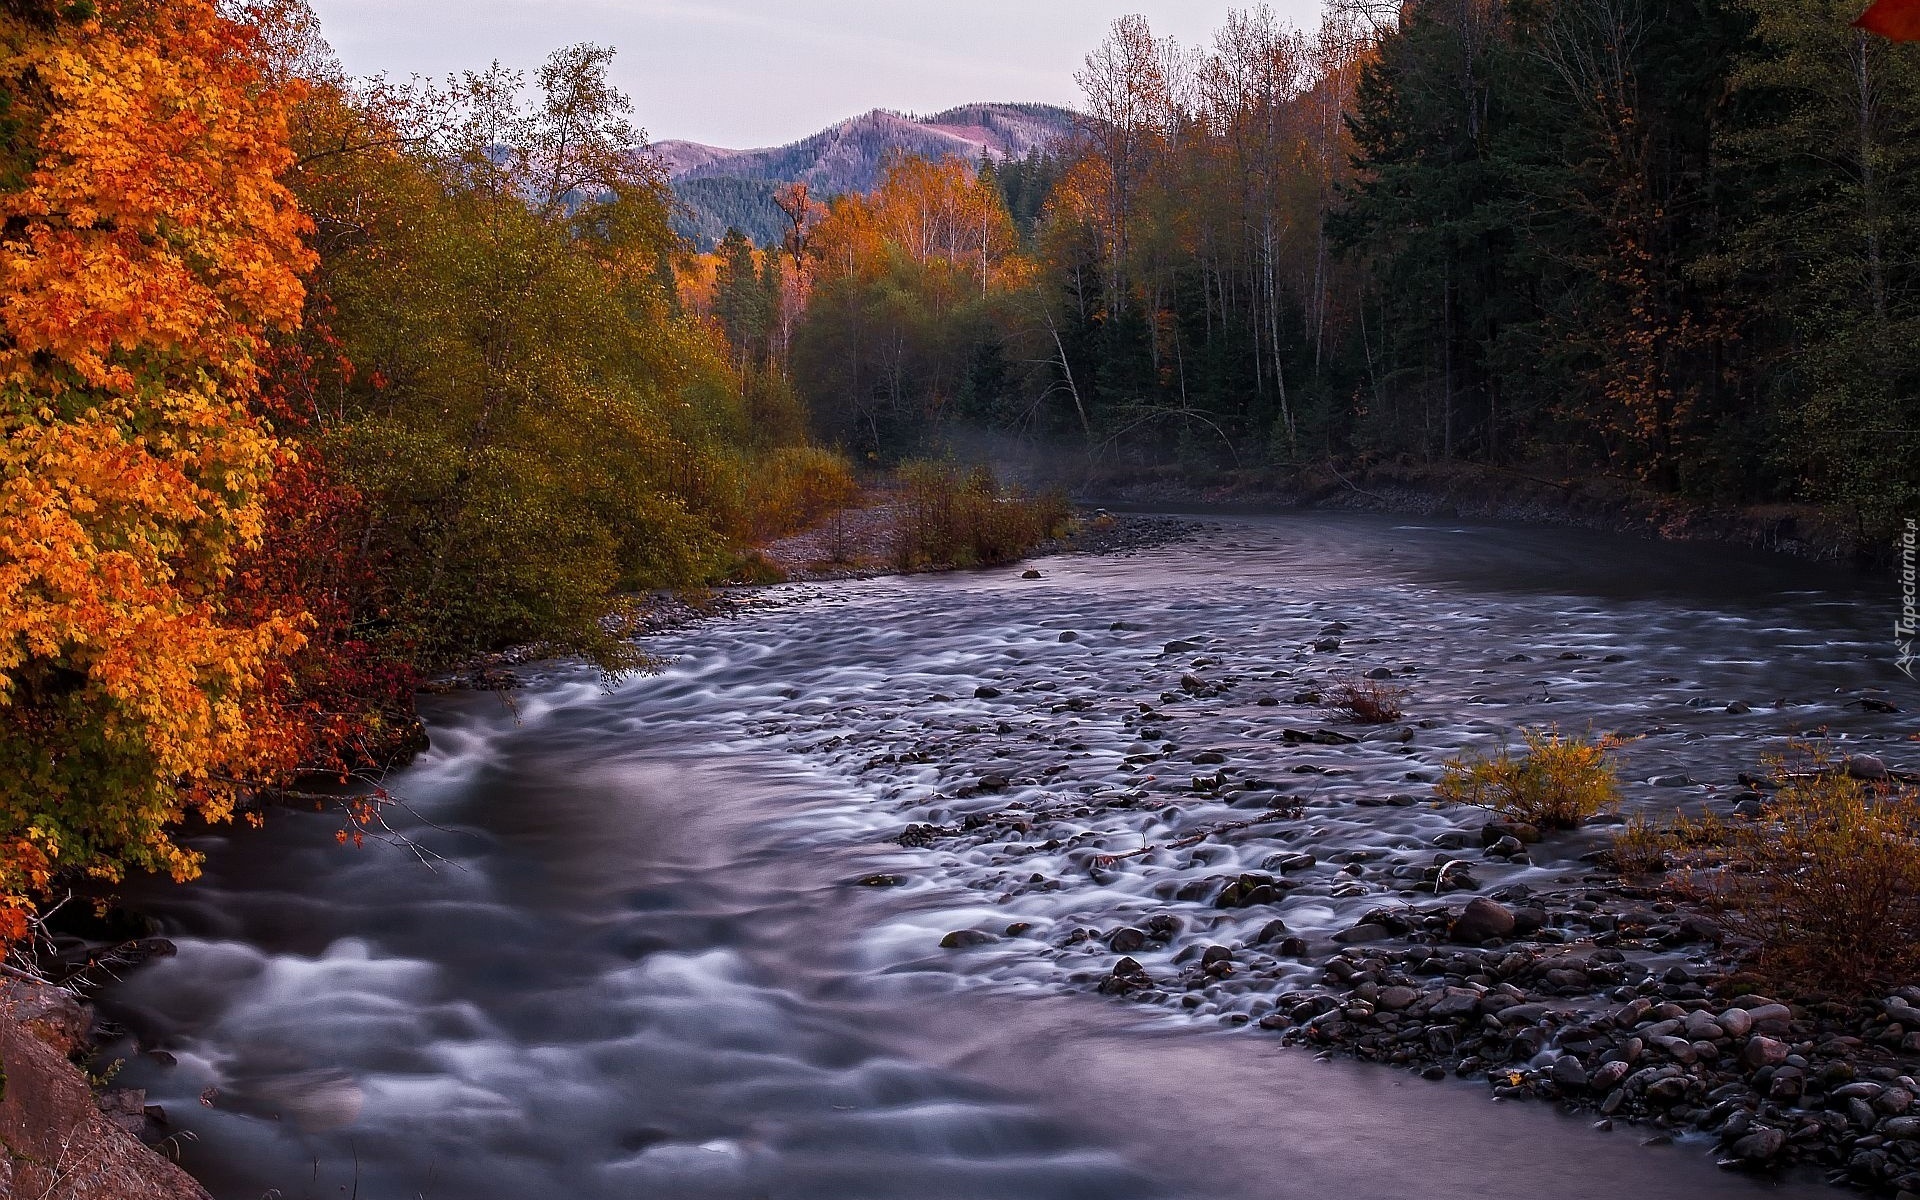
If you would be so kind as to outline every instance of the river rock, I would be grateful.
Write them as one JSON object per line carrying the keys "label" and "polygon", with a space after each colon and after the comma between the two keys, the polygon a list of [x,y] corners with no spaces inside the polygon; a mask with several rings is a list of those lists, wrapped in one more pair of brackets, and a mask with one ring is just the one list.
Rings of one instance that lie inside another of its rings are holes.
{"label": "river rock", "polygon": [[1419,998],[1419,993],[1410,987],[1396,985],[1381,989],[1376,999],[1377,1006],[1381,1011],[1398,1012],[1411,1007]]}
{"label": "river rock", "polygon": [[1880,1122],[1877,1132],[1888,1138],[1906,1141],[1920,1139],[1920,1117],[1897,1117]]}
{"label": "river rock", "polygon": [[1505,820],[1488,822],[1481,830],[1482,845],[1491,845],[1506,837],[1511,837],[1525,844],[1534,844],[1542,841],[1542,834],[1538,827],[1529,823]]}
{"label": "river rock", "polygon": [[1883,760],[1873,755],[1861,753],[1849,756],[1846,761],[1846,772],[1850,777],[1861,780],[1874,781],[1885,780],[1888,776],[1888,770]]}
{"label": "river rock", "polygon": [[1792,1103],[1800,1099],[1805,1089],[1805,1074],[1800,1068],[1790,1065],[1782,1065],[1775,1070],[1769,1085],[1768,1094],[1771,1099]]}
{"label": "river rock", "polygon": [[1502,938],[1511,934],[1516,924],[1515,914],[1504,905],[1484,897],[1477,897],[1470,901],[1459,917],[1454,920],[1450,929],[1450,935],[1455,941],[1467,944],[1479,944],[1493,938]]}
{"label": "river rock", "polygon": [[1623,1060],[1616,1059],[1605,1063],[1595,1070],[1590,1080],[1590,1085],[1595,1091],[1609,1092],[1618,1086],[1632,1070],[1631,1064]]}
{"label": "river rock", "polygon": [[1111,995],[1125,995],[1151,986],[1152,981],[1142,964],[1132,957],[1122,957],[1116,962],[1109,975],[1099,986],[1099,992]]}
{"label": "river rock", "polygon": [[1688,1081],[1684,1076],[1674,1075],[1653,1080],[1646,1086],[1645,1097],[1650,1105],[1661,1107],[1671,1107],[1684,1099],[1688,1089]]}
{"label": "river rock", "polygon": [[977,930],[957,930],[949,933],[942,938],[940,945],[942,949],[965,949],[987,944],[999,940],[996,936],[988,932]]}
{"label": "river rock", "polygon": [[1385,926],[1373,923],[1363,922],[1340,932],[1332,939],[1339,944],[1349,944],[1379,941],[1391,935]]}
{"label": "river rock", "polygon": [[1791,1023],[1791,1012],[1784,1004],[1769,1003],[1747,1009],[1755,1029],[1769,1033],[1785,1033]]}
{"label": "river rock", "polygon": [[1777,1066],[1784,1063],[1790,1051],[1786,1044],[1769,1037],[1756,1035],[1748,1040],[1741,1053],[1741,1060],[1752,1069]]}
{"label": "river rock", "polygon": [[1752,1015],[1745,1009],[1732,1008],[1721,1014],[1715,1019],[1726,1035],[1732,1038],[1744,1038],[1750,1033],[1753,1027]]}
{"label": "river rock", "polygon": [[1577,1057],[1567,1055],[1556,1060],[1550,1070],[1549,1077],[1556,1087],[1560,1088],[1563,1092],[1576,1093],[1585,1091],[1589,1085],[1588,1073]]}
{"label": "river rock", "polygon": [[1445,987],[1436,993],[1430,993],[1434,998],[1428,1010],[1430,1016],[1444,1020],[1470,1016],[1478,1009],[1480,994],[1468,988]]}
{"label": "river rock", "polygon": [[1785,1147],[1788,1138],[1784,1131],[1768,1127],[1759,1127],[1734,1142],[1729,1151],[1730,1157],[1736,1164],[1764,1163],[1777,1157]]}

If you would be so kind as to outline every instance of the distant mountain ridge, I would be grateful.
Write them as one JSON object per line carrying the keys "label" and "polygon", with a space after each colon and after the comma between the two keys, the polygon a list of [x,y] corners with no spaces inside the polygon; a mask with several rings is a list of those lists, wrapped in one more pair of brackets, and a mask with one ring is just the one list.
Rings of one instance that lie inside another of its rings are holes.
{"label": "distant mountain ridge", "polygon": [[1046,104],[980,104],[968,104],[923,118],[880,109],[838,123],[812,136],[782,147],[735,150],[673,139],[654,144],[650,151],[667,170],[684,210],[680,219],[681,232],[708,248],[732,225],[762,244],[779,238],[782,220],[771,199],[779,185],[804,181],[819,198],[873,190],[890,155],[911,154],[937,160],[956,156],[970,161],[1015,159],[1051,147],[1072,136],[1077,116],[1068,109]]}

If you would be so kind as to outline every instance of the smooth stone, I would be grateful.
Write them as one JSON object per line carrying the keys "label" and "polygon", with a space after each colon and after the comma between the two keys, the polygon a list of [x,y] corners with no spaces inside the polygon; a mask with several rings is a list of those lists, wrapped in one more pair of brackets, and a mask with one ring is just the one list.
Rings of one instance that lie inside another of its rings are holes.
{"label": "smooth stone", "polygon": [[1580,1092],[1586,1090],[1589,1085],[1589,1074],[1577,1058],[1570,1055],[1559,1058],[1552,1066],[1549,1077],[1553,1083],[1563,1091],[1572,1092]]}
{"label": "smooth stone", "polygon": [[1741,1053],[1742,1061],[1751,1068],[1758,1069],[1765,1067],[1777,1066],[1785,1062],[1789,1052],[1787,1045],[1770,1037],[1757,1035],[1749,1039]]}
{"label": "smooth stone", "polygon": [[1459,917],[1455,918],[1450,929],[1452,940],[1468,944],[1478,944],[1493,938],[1502,938],[1512,934],[1516,924],[1516,917],[1512,910],[1497,902],[1483,897],[1477,897],[1469,902]]}
{"label": "smooth stone", "polygon": [[1846,772],[1850,777],[1861,780],[1874,781],[1883,780],[1888,777],[1888,770],[1883,760],[1874,755],[1864,754],[1853,754],[1846,761]]}
{"label": "smooth stone", "polygon": [[949,933],[942,938],[940,945],[942,949],[964,949],[992,943],[999,939],[993,934],[977,930],[957,930]]}
{"label": "smooth stone", "polygon": [[1754,1023],[1750,1011],[1738,1008],[1726,1010],[1715,1019],[1728,1037],[1739,1038],[1746,1037],[1751,1031]]}
{"label": "smooth stone", "polygon": [[1776,1158],[1786,1145],[1787,1137],[1784,1131],[1767,1127],[1761,1127],[1738,1139],[1731,1148],[1731,1154],[1735,1159],[1751,1162],[1763,1162]]}
{"label": "smooth stone", "polygon": [[1396,1012],[1410,1008],[1419,998],[1419,993],[1410,987],[1396,985],[1381,989],[1375,1002],[1381,1011]]}

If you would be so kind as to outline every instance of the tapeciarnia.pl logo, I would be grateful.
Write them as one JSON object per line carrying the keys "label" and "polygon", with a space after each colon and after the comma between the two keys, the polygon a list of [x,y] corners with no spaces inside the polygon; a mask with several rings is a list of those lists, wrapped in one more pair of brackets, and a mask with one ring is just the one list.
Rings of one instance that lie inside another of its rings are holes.
{"label": "tapeciarnia.pl logo", "polygon": [[1900,614],[1896,622],[1896,667],[1911,679],[1920,679],[1916,674],[1916,666],[1920,666],[1920,657],[1916,657],[1916,639],[1920,637],[1920,580],[1917,571],[1917,545],[1920,541],[1920,521],[1909,517],[1906,522],[1902,539],[1900,577],[1902,596]]}

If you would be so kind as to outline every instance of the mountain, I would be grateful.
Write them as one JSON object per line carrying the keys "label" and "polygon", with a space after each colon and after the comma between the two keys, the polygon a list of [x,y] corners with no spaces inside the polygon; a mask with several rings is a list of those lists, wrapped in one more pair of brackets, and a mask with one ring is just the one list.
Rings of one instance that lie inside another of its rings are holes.
{"label": "mountain", "polygon": [[655,143],[649,147],[649,153],[665,165],[670,177],[678,177],[692,170],[738,155],[744,152],[685,141],[672,140]]}
{"label": "mountain", "polygon": [[839,123],[815,135],[781,147],[735,151],[682,140],[656,143],[650,151],[667,169],[684,210],[677,225],[702,248],[709,248],[733,225],[761,244],[779,240],[784,223],[771,198],[779,185],[805,181],[817,198],[868,191],[877,186],[884,163],[894,154],[911,154],[932,159],[956,157],[972,162],[1026,157],[1030,152],[1049,148],[1073,135],[1075,113],[1044,104],[970,104],[922,118],[880,109]]}

